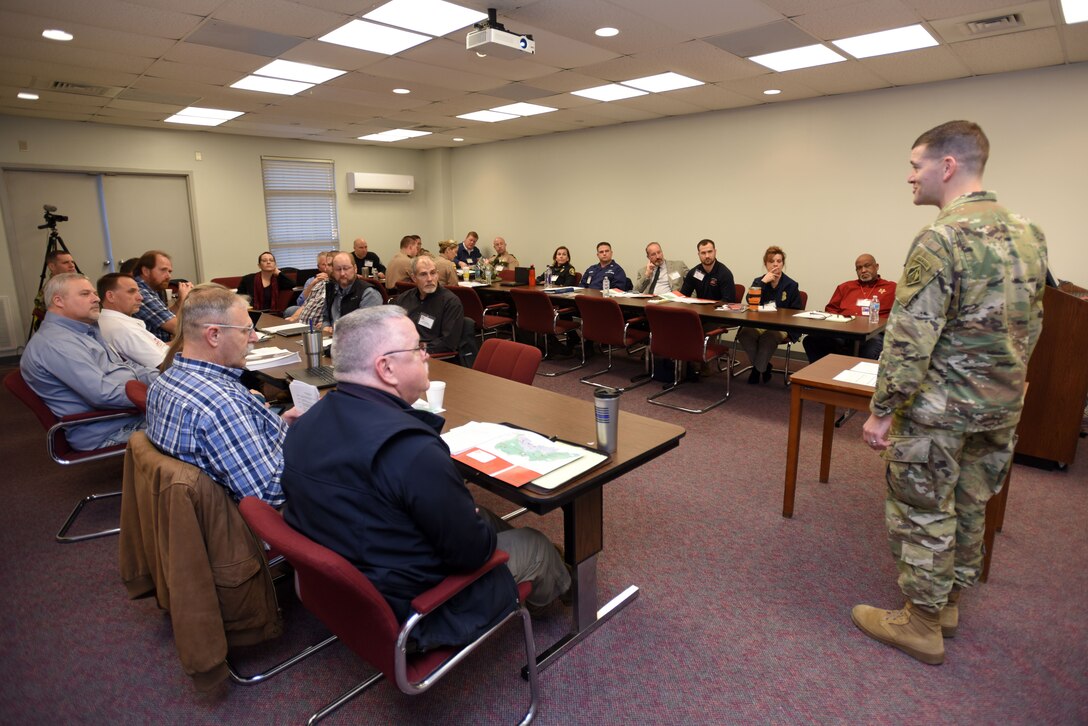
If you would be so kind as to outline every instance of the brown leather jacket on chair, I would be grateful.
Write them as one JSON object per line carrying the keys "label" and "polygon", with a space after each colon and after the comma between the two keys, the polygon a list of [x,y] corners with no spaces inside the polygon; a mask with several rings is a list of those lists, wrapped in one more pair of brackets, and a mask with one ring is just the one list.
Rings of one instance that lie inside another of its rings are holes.
{"label": "brown leather jacket on chair", "polygon": [[121,517],[120,572],[131,599],[155,594],[159,607],[170,611],[177,651],[185,671],[202,691],[212,687],[228,676],[226,658],[228,646],[254,644],[281,635],[282,621],[262,545],[248,528],[226,488],[213,481],[195,467],[160,453],[140,431],[131,436],[125,458]]}

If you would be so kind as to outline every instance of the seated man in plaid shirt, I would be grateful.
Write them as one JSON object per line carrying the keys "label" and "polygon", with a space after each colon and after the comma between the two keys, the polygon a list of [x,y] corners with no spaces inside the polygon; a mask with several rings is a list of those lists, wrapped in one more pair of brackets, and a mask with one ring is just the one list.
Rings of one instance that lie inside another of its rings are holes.
{"label": "seated man in plaid shirt", "polygon": [[270,411],[262,398],[249,391],[240,381],[246,355],[256,338],[245,300],[231,291],[213,286],[192,291],[183,304],[184,345],[167,371],[149,388],[147,400],[148,439],[162,452],[193,465],[230,490],[236,500],[251,494],[277,507],[285,503],[280,481],[283,469],[282,447],[288,425],[300,415],[293,408],[281,417]]}

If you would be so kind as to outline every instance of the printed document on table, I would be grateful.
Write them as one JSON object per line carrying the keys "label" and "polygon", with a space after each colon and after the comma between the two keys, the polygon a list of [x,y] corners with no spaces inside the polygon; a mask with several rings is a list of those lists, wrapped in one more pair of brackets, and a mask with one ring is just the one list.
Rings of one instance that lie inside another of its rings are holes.
{"label": "printed document on table", "polygon": [[685,296],[675,291],[670,291],[659,296],[662,301],[690,304],[716,304],[718,301]]}
{"label": "printed document on table", "polygon": [[591,462],[588,467],[564,477],[549,486],[557,486],[608,457],[562,442],[554,441],[534,432],[493,423],[471,422],[444,433],[442,437],[450,448],[452,458],[499,480],[515,486],[521,486],[531,482],[546,486],[551,482],[546,479],[541,482],[542,477],[591,455],[600,456],[599,462]]}
{"label": "printed document on table", "polygon": [[245,369],[255,371],[302,362],[298,352],[272,347],[255,349],[246,356],[245,363]]}
{"label": "printed document on table", "polygon": [[794,317],[809,319],[824,320],[830,322],[835,322],[844,323],[853,320],[855,316],[846,316],[818,311],[807,311],[795,314]]}
{"label": "printed document on table", "polygon": [[875,388],[877,381],[879,366],[878,362],[872,361],[863,361],[858,363],[850,369],[844,370],[834,377],[834,380]]}

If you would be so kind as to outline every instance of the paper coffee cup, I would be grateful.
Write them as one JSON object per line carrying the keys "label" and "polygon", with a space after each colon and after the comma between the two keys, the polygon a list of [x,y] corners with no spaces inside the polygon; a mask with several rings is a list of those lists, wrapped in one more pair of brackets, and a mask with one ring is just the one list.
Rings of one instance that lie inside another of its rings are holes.
{"label": "paper coffee cup", "polygon": [[430,408],[435,411],[443,408],[444,399],[444,395],[447,383],[439,381],[431,381],[427,391],[427,401]]}

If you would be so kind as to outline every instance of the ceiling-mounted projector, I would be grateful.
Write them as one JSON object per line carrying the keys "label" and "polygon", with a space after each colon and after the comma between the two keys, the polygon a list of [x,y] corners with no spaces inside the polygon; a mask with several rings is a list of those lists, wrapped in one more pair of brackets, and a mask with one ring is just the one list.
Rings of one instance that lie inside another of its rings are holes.
{"label": "ceiling-mounted projector", "polygon": [[488,8],[488,19],[474,25],[474,29],[467,34],[466,41],[466,49],[484,55],[509,59],[513,59],[535,53],[535,42],[531,35],[524,35],[507,31],[505,27],[497,21],[497,11],[493,8]]}

